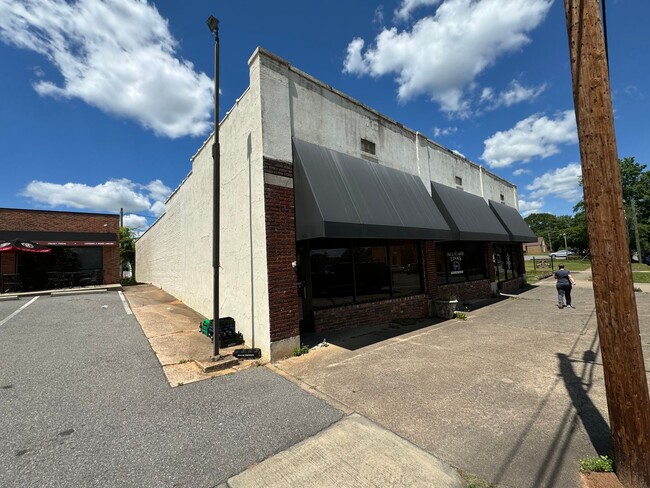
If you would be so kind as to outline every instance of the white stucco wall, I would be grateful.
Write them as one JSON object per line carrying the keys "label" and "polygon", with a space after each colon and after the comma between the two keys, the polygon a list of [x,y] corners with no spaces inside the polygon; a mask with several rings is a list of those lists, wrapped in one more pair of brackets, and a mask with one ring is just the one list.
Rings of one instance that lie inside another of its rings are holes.
{"label": "white stucco wall", "polygon": [[[259,91],[259,68],[251,65],[251,85],[220,123],[221,171],[220,226],[220,317],[235,317],[237,330],[243,334],[247,344],[252,347],[259,347],[267,359],[270,353],[267,268],[266,261],[260,98]],[[193,157],[191,173],[166,203],[166,212],[136,243],[136,271],[138,281],[151,283],[162,288],[205,316],[212,317],[212,176],[212,136]]]}
{"label": "white stucco wall", "polygon": [[[441,146],[422,135],[385,116],[293,67],[285,61],[262,49],[253,57],[259,57],[264,95],[262,101],[263,111],[264,155],[272,159],[288,162],[292,162],[291,136],[355,156],[373,160],[381,164],[419,176],[430,192],[429,181],[435,181],[456,188],[456,176],[463,179],[462,189],[500,202],[500,194],[504,195],[506,204],[517,207],[515,186],[465,158]],[[376,146],[376,158],[371,158],[361,152],[360,142],[362,138],[374,142]]]}

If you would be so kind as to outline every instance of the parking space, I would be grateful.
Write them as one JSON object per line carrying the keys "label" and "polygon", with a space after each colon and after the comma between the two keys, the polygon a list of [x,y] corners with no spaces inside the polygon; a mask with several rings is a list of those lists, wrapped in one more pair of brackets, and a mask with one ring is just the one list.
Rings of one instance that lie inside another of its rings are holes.
{"label": "parking space", "polygon": [[127,312],[117,292],[100,294],[40,297],[9,319],[28,299],[0,302],[0,320],[8,319],[0,329],[0,403],[4,417],[0,425],[0,486],[142,486],[215,486],[249,466],[318,432],[341,417],[341,412],[311,396],[295,385],[263,367],[171,389],[135,317]]}

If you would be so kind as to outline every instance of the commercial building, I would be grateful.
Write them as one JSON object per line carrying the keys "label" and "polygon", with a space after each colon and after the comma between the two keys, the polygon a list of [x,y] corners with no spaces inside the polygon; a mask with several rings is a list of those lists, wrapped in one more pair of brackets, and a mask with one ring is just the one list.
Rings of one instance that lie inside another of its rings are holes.
{"label": "commercial building", "polygon": [[[521,243],[536,239],[517,211],[517,187],[478,165],[317,80],[269,52],[258,48],[249,61],[250,85],[220,124],[221,163],[220,260],[220,317],[233,316],[248,345],[261,348],[267,360],[289,355],[300,343],[301,332],[376,323],[401,317],[423,317],[429,315],[432,299],[452,293],[462,299],[490,296],[498,290],[515,290],[525,282]],[[208,317],[212,315],[212,137],[193,156],[191,172],[166,202],[166,211],[136,242],[136,280],[157,285]]]}
{"label": "commercial building", "polygon": [[[89,276],[93,271],[100,276],[105,284],[120,283],[119,231],[119,215],[20,209],[0,208],[0,242],[8,242],[16,239],[46,246],[52,250],[48,253],[14,252],[0,252],[0,272],[1,276],[18,275],[20,282],[20,289],[24,291],[42,289],[53,286],[51,273],[66,273],[67,284],[73,285],[73,277]],[[56,277],[61,284],[62,276]]]}

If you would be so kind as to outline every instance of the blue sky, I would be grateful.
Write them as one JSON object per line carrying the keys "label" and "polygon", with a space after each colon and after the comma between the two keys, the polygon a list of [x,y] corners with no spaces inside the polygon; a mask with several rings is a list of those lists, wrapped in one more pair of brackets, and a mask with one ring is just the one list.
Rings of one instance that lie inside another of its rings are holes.
{"label": "blue sky", "polygon": [[[212,131],[213,39],[205,23],[210,14],[220,18],[220,119],[248,86],[248,59],[257,46],[264,47],[309,74],[474,161],[519,186],[520,211],[571,214],[573,206],[581,197],[579,155],[573,108],[567,36],[563,3],[557,0],[408,0],[377,2],[356,0],[319,2],[285,1],[214,2],[205,0],[148,2],[135,0],[0,0],[0,58],[3,62],[3,75],[0,79],[0,157],[3,170],[0,182],[0,207],[67,210],[118,213],[123,206],[129,226],[143,230],[164,210],[164,201],[190,171],[190,158]],[[650,163],[647,115],[650,111],[649,40],[645,23],[650,13],[650,3],[645,0],[616,0],[606,3],[610,67],[619,157],[634,156],[643,164]]]}

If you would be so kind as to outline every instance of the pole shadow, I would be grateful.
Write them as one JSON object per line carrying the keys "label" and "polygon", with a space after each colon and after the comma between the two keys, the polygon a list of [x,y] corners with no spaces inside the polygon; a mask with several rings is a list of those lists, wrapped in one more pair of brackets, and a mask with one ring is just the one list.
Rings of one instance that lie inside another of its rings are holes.
{"label": "pole shadow", "polygon": [[588,378],[579,376],[575,373],[571,359],[566,354],[557,353],[559,364],[559,371],[576,412],[593,446],[599,455],[607,455],[611,453],[611,436],[610,429],[608,424],[598,409],[591,400],[588,393],[592,385],[593,369],[595,365],[596,353],[590,349],[583,353],[583,361],[585,365],[590,365]]}

